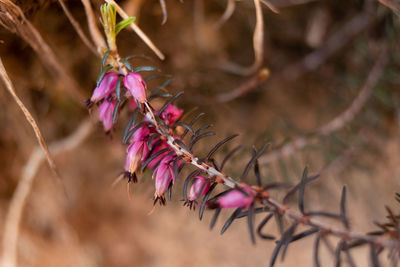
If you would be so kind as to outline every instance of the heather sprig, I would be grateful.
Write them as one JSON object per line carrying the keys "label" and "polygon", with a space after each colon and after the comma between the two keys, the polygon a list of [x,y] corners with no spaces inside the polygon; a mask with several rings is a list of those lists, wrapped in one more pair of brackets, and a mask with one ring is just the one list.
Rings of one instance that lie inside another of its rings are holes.
{"label": "heather sprig", "polygon": [[[151,172],[155,183],[154,203],[166,204],[166,194],[170,200],[175,182],[179,177],[184,166],[191,165],[196,168],[185,180],[183,187],[183,200],[185,205],[191,208],[199,206],[199,217],[202,219],[205,208],[215,209],[210,228],[213,228],[222,210],[234,210],[221,229],[222,235],[235,220],[246,217],[251,241],[255,244],[255,233],[262,239],[275,240],[273,236],[265,233],[264,228],[274,216],[281,232],[270,260],[270,266],[274,266],[279,255],[284,259],[288,248],[292,242],[311,236],[315,236],[314,255],[315,266],[320,266],[319,255],[320,244],[329,234],[340,238],[334,256],[338,267],[343,253],[351,263],[351,249],[361,246],[369,246],[372,266],[379,266],[379,255],[385,248],[393,263],[397,264],[400,253],[400,217],[388,209],[388,222],[378,224],[380,231],[364,234],[352,230],[348,218],[346,204],[347,188],[343,188],[340,204],[338,208],[339,212],[313,211],[308,208],[304,198],[306,189],[319,176],[309,175],[306,167],[299,182],[293,186],[277,183],[263,184],[259,170],[258,159],[269,146],[265,145],[258,150],[254,149],[251,157],[244,169],[240,179],[235,179],[222,171],[226,163],[240,147],[235,148],[219,163],[213,156],[219,149],[238,135],[229,136],[217,143],[209,152],[206,157],[198,157],[194,151],[195,145],[202,139],[216,134],[212,131],[208,131],[209,126],[205,125],[195,129],[194,124],[201,115],[195,116],[189,123],[182,120],[183,110],[173,104],[184,92],[180,92],[172,96],[168,93],[159,93],[171,81],[168,80],[151,92],[146,83],[153,77],[163,77],[155,75],[144,78],[139,72],[143,70],[152,71],[157,69],[147,66],[134,68],[125,60],[121,60],[114,45],[116,40],[110,40],[109,49],[103,58],[98,83],[88,103],[97,103],[99,107],[99,118],[103,123],[105,131],[111,131],[115,123],[124,101],[129,101],[133,109],[131,118],[126,126],[122,140],[127,146],[127,154],[123,173],[129,183],[137,181],[137,177],[147,169]],[[115,25],[115,19],[103,14],[116,11],[110,6],[102,7],[103,21],[107,38]],[[270,197],[269,190],[280,190],[286,193],[282,201],[278,201]],[[344,226],[339,227],[316,220],[317,217],[333,219]],[[155,109],[151,102],[158,98],[168,98],[162,107]],[[250,170],[254,170],[255,184],[247,183]],[[254,217],[264,213],[264,219],[255,227]],[[297,202],[297,209],[289,206],[288,201],[295,198]],[[285,226],[283,218],[289,219],[291,225]],[[216,186],[220,187],[220,193],[214,194]]]}

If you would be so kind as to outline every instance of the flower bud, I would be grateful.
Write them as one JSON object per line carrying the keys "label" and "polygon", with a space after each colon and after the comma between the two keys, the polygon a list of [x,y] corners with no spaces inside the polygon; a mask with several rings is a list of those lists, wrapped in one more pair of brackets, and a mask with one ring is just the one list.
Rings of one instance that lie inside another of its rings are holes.
{"label": "flower bud", "polygon": [[205,195],[209,191],[210,187],[210,183],[209,183],[208,179],[202,176],[195,176],[194,178],[195,180],[192,185],[190,189],[189,197],[189,201],[193,201]]}
{"label": "flower bud", "polygon": [[174,156],[165,156],[161,161],[157,168],[154,170],[153,175],[153,179],[155,175],[156,176],[155,181],[155,199],[161,199],[161,202],[163,202],[163,197],[164,193],[168,190],[169,186],[175,182],[175,177],[173,169],[173,164]]}
{"label": "flower bud", "polygon": [[100,104],[99,109],[99,117],[100,121],[102,121],[104,129],[107,132],[111,130],[113,126],[113,113],[116,105],[115,101],[110,101],[106,99]]}
{"label": "flower bud", "polygon": [[174,124],[181,116],[183,112],[183,110],[171,104],[169,104],[163,112],[159,115],[160,117],[165,123],[170,124]]}
{"label": "flower bud", "polygon": [[130,174],[133,174],[138,170],[139,164],[145,160],[148,154],[149,150],[147,144],[147,139],[149,135],[149,130],[145,125],[137,130],[134,134],[132,138],[132,142],[131,143],[126,150],[127,154],[125,165],[125,171]]}
{"label": "flower bud", "polygon": [[247,185],[243,184],[239,184],[241,190],[235,189],[234,189],[226,194],[218,198],[217,203],[221,208],[247,208],[254,202],[254,198],[255,196],[253,191],[251,187]]}
{"label": "flower bud", "polygon": [[98,87],[96,87],[90,99],[91,102],[95,103],[101,100],[107,96],[113,93],[116,87],[117,82],[119,77],[116,73],[112,72],[107,72],[103,78],[103,79]]}
{"label": "flower bud", "polygon": [[146,88],[146,84],[142,78],[140,74],[132,72],[126,75],[124,79],[124,85],[129,92],[138,102],[142,103],[146,102],[146,91],[145,93]]}

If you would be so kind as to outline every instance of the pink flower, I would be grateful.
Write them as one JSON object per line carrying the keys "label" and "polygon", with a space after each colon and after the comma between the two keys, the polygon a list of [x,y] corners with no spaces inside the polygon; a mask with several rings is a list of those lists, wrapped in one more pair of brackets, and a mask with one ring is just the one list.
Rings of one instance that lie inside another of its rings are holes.
{"label": "pink flower", "polygon": [[163,112],[159,115],[160,117],[165,123],[170,124],[174,124],[181,116],[183,112],[183,110],[171,104],[169,104]]}
{"label": "pink flower", "polygon": [[134,173],[138,170],[139,164],[145,160],[148,154],[149,150],[147,144],[147,140],[149,136],[149,130],[145,125],[136,131],[132,136],[131,143],[126,150],[127,154],[125,165],[125,171],[128,172],[124,175],[128,177],[134,177]]}
{"label": "pink flower", "polygon": [[153,174],[153,178],[156,177],[155,180],[155,204],[159,199],[161,204],[165,204],[165,201],[164,194],[168,189],[175,181],[175,177],[173,169],[173,161],[175,157],[173,156],[165,156],[161,161],[161,162],[158,167],[154,170]]}
{"label": "pink flower", "polygon": [[[254,202],[254,198],[255,196],[253,191],[251,187],[245,184],[241,184],[239,185],[241,189],[242,190],[235,189],[222,196],[218,198],[217,203],[221,208],[247,208]],[[245,192],[241,192],[241,190],[243,191]]]}
{"label": "pink flower", "polygon": [[138,73],[131,72],[126,75],[124,79],[124,85],[129,92],[137,101],[141,103],[145,103],[146,101],[146,91],[145,93],[146,88],[146,84],[142,78]]}
{"label": "pink flower", "polygon": [[96,87],[90,99],[91,102],[95,103],[101,100],[107,96],[113,93],[116,87],[116,84],[119,78],[117,74],[113,72],[110,72],[106,73],[103,79],[98,87]]}
{"label": "pink flower", "polygon": [[195,180],[190,189],[189,197],[189,201],[193,201],[203,196],[208,192],[210,188],[210,184],[207,178],[206,178],[202,176],[195,176],[194,178]]}
{"label": "pink flower", "polygon": [[99,109],[99,117],[100,121],[102,121],[104,128],[105,131],[107,132],[111,130],[113,126],[113,114],[116,104],[116,102],[114,101],[110,101],[106,99],[100,104]]}

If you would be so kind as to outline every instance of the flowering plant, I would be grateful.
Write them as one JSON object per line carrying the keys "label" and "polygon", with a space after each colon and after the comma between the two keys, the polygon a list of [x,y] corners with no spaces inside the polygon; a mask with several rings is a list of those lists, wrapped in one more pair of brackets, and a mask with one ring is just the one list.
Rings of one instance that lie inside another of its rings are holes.
{"label": "flowering plant", "polygon": [[[144,66],[133,68],[126,58],[120,58],[115,43],[115,7],[105,4],[101,8],[104,27],[108,42],[108,50],[104,54],[97,86],[87,103],[88,108],[93,108],[93,104],[99,105],[99,118],[106,132],[111,132],[124,103],[128,101],[133,110],[131,118],[126,126],[122,140],[127,145],[125,166],[122,176],[126,178],[128,183],[136,183],[138,175],[146,169],[150,170],[155,183],[154,203],[165,205],[172,195],[172,189],[183,168],[190,164],[197,169],[186,177],[183,187],[183,195],[184,205],[194,208],[198,205],[200,219],[202,219],[205,208],[214,209],[215,213],[211,221],[211,227],[213,227],[222,209],[235,209],[222,228],[222,235],[236,219],[247,217],[250,238],[255,244],[255,232],[261,239],[274,240],[274,236],[264,233],[263,228],[274,216],[281,232],[270,260],[270,266],[274,265],[279,253],[284,260],[288,246],[293,242],[312,235],[316,236],[314,250],[315,265],[320,267],[319,256],[319,243],[330,234],[340,238],[335,254],[337,265],[341,263],[341,254],[344,253],[351,264],[350,250],[366,244],[370,247],[371,262],[378,267],[378,257],[381,250],[386,248],[393,262],[397,262],[400,251],[400,233],[398,217],[389,209],[389,223],[380,225],[381,231],[365,234],[352,231],[347,217],[346,206],[346,187],[343,188],[339,213],[313,211],[306,209],[304,198],[305,188],[318,178],[318,174],[309,176],[306,167],[299,183],[293,186],[280,183],[262,184],[257,160],[267,148],[267,144],[258,150],[253,149],[253,155],[245,167],[239,181],[223,172],[224,165],[241,147],[236,147],[219,163],[212,156],[223,146],[238,135],[229,136],[217,143],[205,157],[198,157],[194,152],[194,146],[200,140],[216,133],[207,130],[208,124],[195,129],[194,124],[203,114],[196,115],[189,123],[182,120],[183,110],[172,104],[183,92],[172,95],[164,91],[169,80],[151,92],[147,85],[147,81],[163,76],[158,74],[143,78],[140,72],[145,71],[155,71],[152,66]],[[332,226],[316,220],[315,217],[325,217],[334,219],[343,224],[343,227]],[[286,194],[281,202],[271,198],[269,192],[274,189],[285,190]],[[168,98],[160,109],[153,108],[152,101],[158,98]],[[253,168],[257,184],[248,184],[245,179]],[[267,214],[254,230],[254,216],[262,213]],[[288,201],[297,195],[298,209],[287,206]],[[283,218],[287,218],[291,222],[289,228],[284,225]],[[212,196],[217,186],[221,188],[222,192]],[[297,231],[300,226],[306,227],[304,231]],[[187,193],[189,185],[192,181],[188,197]]]}

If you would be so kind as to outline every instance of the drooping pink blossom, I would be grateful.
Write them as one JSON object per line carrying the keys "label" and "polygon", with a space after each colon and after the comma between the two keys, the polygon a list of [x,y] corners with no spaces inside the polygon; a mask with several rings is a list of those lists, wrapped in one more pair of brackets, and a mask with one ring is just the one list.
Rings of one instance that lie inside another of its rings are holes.
{"label": "drooping pink blossom", "polygon": [[156,202],[159,198],[162,204],[166,203],[165,202],[164,195],[165,193],[168,189],[170,185],[174,184],[175,180],[175,177],[173,169],[173,161],[175,157],[173,156],[165,156],[161,161],[157,168],[154,170],[153,175],[153,179],[155,175],[155,198]]}
{"label": "drooping pink blossom", "polygon": [[91,97],[90,100],[93,104],[101,100],[107,96],[113,93],[116,88],[116,86],[118,79],[119,78],[117,74],[113,72],[109,72],[105,74],[105,75],[99,86],[95,88]]}
{"label": "drooping pink blossom", "polygon": [[162,120],[166,123],[170,125],[175,123],[181,116],[183,112],[183,110],[175,106],[176,105],[169,104],[163,112],[159,115]]}
{"label": "drooping pink blossom", "polygon": [[131,139],[131,142],[126,151],[127,155],[125,165],[125,170],[129,175],[130,178],[137,170],[140,164],[145,160],[148,155],[149,150],[148,148],[147,141],[150,132],[147,126],[142,126],[134,133]]}
{"label": "drooping pink blossom", "polygon": [[106,132],[110,131],[113,127],[113,114],[116,104],[116,102],[112,100],[105,99],[100,105],[99,108],[99,119],[103,124],[104,129]]}
{"label": "drooping pink blossom", "polygon": [[144,80],[142,78],[140,74],[132,72],[129,72],[124,78],[124,85],[131,95],[140,103],[145,103],[146,101],[146,91],[145,93],[146,88],[146,84]]}
{"label": "drooping pink blossom", "polygon": [[203,176],[195,176],[194,178],[195,180],[192,185],[190,189],[190,191],[188,199],[189,201],[193,201],[203,196],[208,192],[210,188],[210,184],[208,179]]}
{"label": "drooping pink blossom", "polygon": [[255,196],[253,191],[251,187],[245,184],[241,184],[239,185],[241,189],[242,190],[234,189],[226,194],[218,198],[217,203],[221,208],[248,208],[254,201]]}

